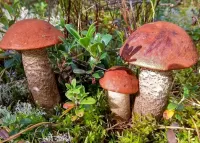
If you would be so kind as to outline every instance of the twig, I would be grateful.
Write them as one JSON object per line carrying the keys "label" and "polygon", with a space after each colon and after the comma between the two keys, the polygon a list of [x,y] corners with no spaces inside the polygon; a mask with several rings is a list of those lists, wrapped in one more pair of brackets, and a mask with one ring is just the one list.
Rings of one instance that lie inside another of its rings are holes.
{"label": "twig", "polygon": [[181,0],[180,0],[175,3],[177,4],[167,3],[160,3],[159,6],[164,6],[168,7],[173,8],[181,4]]}
{"label": "twig", "polygon": [[193,100],[191,101],[188,99],[185,100],[191,105],[196,107],[200,107],[200,104],[194,102]]}
{"label": "twig", "polygon": [[191,131],[196,130],[192,128],[180,127],[175,127],[169,126],[159,125],[159,129],[174,129],[187,130],[193,130]]}
{"label": "twig", "polygon": [[84,9],[82,13],[85,13],[89,10],[91,9],[96,5],[93,5],[91,6],[85,10]]}
{"label": "twig", "polygon": [[18,137],[25,132],[30,130],[36,127],[47,124],[53,124],[50,122],[43,122],[36,124],[29,127],[23,130],[18,133],[11,136],[5,140],[2,141],[2,143],[4,143],[12,140]]}
{"label": "twig", "polygon": [[198,137],[198,138],[200,142],[200,135],[199,130],[193,118],[191,116],[191,119],[193,123]]}
{"label": "twig", "polygon": [[72,59],[75,59],[79,57],[85,53],[83,52],[77,55],[72,57]]}
{"label": "twig", "polygon": [[[77,63],[81,62],[85,64],[87,65],[85,65],[84,65],[80,63],[83,67],[84,66],[88,65],[88,63],[87,62],[76,59],[73,59],[73,61]],[[95,67],[100,69],[106,71],[107,69],[97,66],[95,66]]]}
{"label": "twig", "polygon": [[200,103],[200,101],[195,98],[192,99],[195,100],[199,105]]}
{"label": "twig", "polygon": [[126,122],[121,122],[123,123],[118,123],[114,125],[109,128],[106,129],[106,131],[108,131],[113,129],[119,125],[121,125],[125,123]]}
{"label": "twig", "polygon": [[63,117],[65,115],[71,110],[75,107],[74,106],[72,107],[71,107],[63,112],[61,116],[60,115],[59,119]]}

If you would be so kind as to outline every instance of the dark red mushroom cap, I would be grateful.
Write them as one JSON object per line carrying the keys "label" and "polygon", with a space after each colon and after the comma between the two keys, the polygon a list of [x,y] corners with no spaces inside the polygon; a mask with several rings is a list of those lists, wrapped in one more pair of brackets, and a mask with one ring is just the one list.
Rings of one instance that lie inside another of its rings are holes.
{"label": "dark red mushroom cap", "polygon": [[22,20],[17,22],[10,27],[7,31],[5,35],[0,43],[0,48],[5,49],[22,50],[26,50],[43,48],[57,44],[61,42],[61,37],[63,38],[64,36],[61,31],[60,31],[53,26],[47,22],[42,20],[34,19],[25,19],[27,20]]}
{"label": "dark red mushroom cap", "polygon": [[100,79],[99,82],[102,88],[103,88],[110,91],[126,94],[130,94],[135,93],[138,91],[138,80],[135,75],[134,75],[130,69],[124,67],[116,66],[115,66],[106,71],[103,78]]}
{"label": "dark red mushroom cap", "polygon": [[137,65],[143,67],[150,69],[165,71],[170,70],[181,69],[189,67],[195,64],[198,59],[198,55],[197,50],[194,45],[192,40],[186,32],[180,27],[174,24],[167,22],[161,21],[157,22],[146,24],[140,27],[134,32],[130,36],[120,50],[120,55],[123,59],[131,64]]}

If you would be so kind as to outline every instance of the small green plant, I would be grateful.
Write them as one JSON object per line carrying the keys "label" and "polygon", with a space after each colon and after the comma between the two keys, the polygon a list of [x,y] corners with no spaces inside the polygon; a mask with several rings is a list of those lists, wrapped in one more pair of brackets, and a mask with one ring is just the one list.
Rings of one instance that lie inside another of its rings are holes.
{"label": "small green plant", "polygon": [[[158,133],[156,131],[158,128],[158,124],[154,117],[148,116],[145,117],[140,115],[135,115],[134,114],[132,123],[131,128],[125,130],[120,133],[118,133],[118,142],[121,143],[139,143],[156,142],[160,142],[162,141],[163,143],[166,142],[166,138],[163,134],[162,132]],[[160,138],[155,139],[156,135]]]}
{"label": "small green plant", "polygon": [[[62,117],[55,117],[57,125],[57,129],[58,131],[59,129],[60,133],[64,133],[68,132],[71,137],[72,142],[83,142],[87,143],[94,142],[103,142],[107,135],[106,129],[106,124],[105,120],[104,120],[108,110],[108,105],[106,101],[106,99],[103,93],[103,92],[98,91],[97,95],[94,96],[95,100],[90,97],[87,96],[83,99],[87,101],[83,104],[78,104],[78,103],[82,101],[78,100],[77,104],[79,106],[75,106],[75,104],[76,98],[71,100],[75,102],[74,103],[70,102],[71,103],[64,104],[64,107],[68,107],[66,108],[69,109],[66,114],[61,116]],[[74,91],[77,87],[74,89],[73,85],[76,85],[75,80],[71,83],[69,92],[70,91],[68,96],[74,95],[78,92]],[[82,92],[82,96],[85,96],[86,92]],[[70,107],[74,107],[72,108],[70,110]],[[90,101],[88,100],[86,99],[90,99]]]}
{"label": "small green plant", "polygon": [[[72,101],[70,102],[65,103],[63,107],[70,110],[71,109],[75,107],[76,108],[75,111],[75,117],[74,115],[73,120],[75,120],[79,117],[82,117],[84,115],[85,105],[91,105],[96,103],[96,100],[94,98],[90,97],[88,97],[88,93],[85,92],[85,87],[82,85],[77,85],[76,83],[76,79],[73,79],[71,83],[72,84],[66,84],[66,86],[68,90],[65,95],[66,95],[66,97],[70,100]],[[62,116],[68,112],[68,110],[66,110]]]}
{"label": "small green plant", "polygon": [[[80,36],[79,32],[74,29],[71,24],[66,24],[65,27],[71,35],[75,38],[74,40],[74,44],[77,44],[84,48],[85,49],[83,50],[88,52],[90,56],[88,61],[87,62],[89,63],[90,67],[88,71],[85,72],[88,74],[93,74],[91,75],[95,78],[101,78],[103,75],[103,68],[94,72],[95,67],[99,64],[101,64],[101,61],[105,59],[108,56],[105,48],[109,43],[111,41],[112,37],[110,34],[102,34],[98,33],[94,34],[96,30],[95,23],[94,23],[89,27],[88,31],[82,31]],[[74,45],[70,48],[74,48],[75,45]]]}
{"label": "small green plant", "polygon": [[76,79],[73,79],[71,83],[72,84],[66,84],[66,86],[68,90],[66,93],[66,97],[70,100],[77,106],[84,105],[95,104],[96,100],[94,98],[90,97],[88,97],[88,93],[85,92],[85,87],[82,85],[76,85]]}
{"label": "small green plant", "polygon": [[78,31],[75,30],[70,24],[66,24],[65,26],[66,28],[73,37],[77,40],[78,44],[79,44],[87,50],[93,58],[98,59],[100,58],[105,50],[105,45],[106,47],[112,38],[113,37],[109,34],[102,34],[98,33],[94,36],[93,36],[95,32],[96,28],[95,27],[95,23],[94,23],[89,27],[88,31],[86,31],[82,32],[83,37],[79,35]]}
{"label": "small green plant", "polygon": [[[91,82],[94,84],[97,80],[103,76],[105,70],[111,66],[110,61],[110,56],[108,53],[110,49],[111,49],[109,44],[111,43],[112,36],[109,34],[105,34],[95,33],[96,31],[95,23],[89,26],[88,30],[84,30],[79,32],[74,29],[72,25],[68,24],[65,25],[63,21],[61,19],[60,26],[68,30],[69,32],[68,37],[65,39],[61,39],[63,40],[63,44],[61,44],[57,47],[55,48],[49,49],[49,53],[52,64],[55,72],[59,74],[59,82],[62,84],[63,90],[66,90],[65,86],[65,83],[69,83],[69,81],[75,77],[76,77],[77,81],[81,82],[82,84]],[[113,59],[117,58],[116,57],[116,55],[113,55]],[[112,52],[116,54],[114,50]],[[116,61],[114,60],[111,62]]]}
{"label": "small green plant", "polygon": [[[12,111],[8,108],[1,106],[0,107],[0,118],[1,122],[0,125],[2,130],[1,131],[6,129],[8,132],[7,138],[3,138],[5,139],[9,139],[8,141],[12,140],[8,138],[12,136],[12,135],[19,134],[17,135],[19,136],[15,137],[15,141],[19,141],[22,139],[31,140],[34,142],[36,142],[41,138],[49,132],[49,129],[47,128],[37,128],[37,132],[33,131],[35,130],[30,130],[24,133],[25,134],[20,134],[19,132],[27,128],[32,125],[42,122],[46,121],[47,120],[43,117],[46,113],[41,109],[33,108],[31,104],[27,103],[22,103],[18,102]],[[1,139],[3,137],[1,133],[0,136]]]}

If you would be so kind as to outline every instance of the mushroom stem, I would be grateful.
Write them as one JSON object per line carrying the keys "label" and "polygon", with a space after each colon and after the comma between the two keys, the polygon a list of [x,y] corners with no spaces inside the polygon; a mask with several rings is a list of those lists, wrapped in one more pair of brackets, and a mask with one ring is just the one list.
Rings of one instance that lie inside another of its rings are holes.
{"label": "mushroom stem", "polygon": [[153,71],[145,69],[142,69],[139,75],[139,94],[135,99],[133,110],[134,113],[143,114],[141,115],[146,115],[150,114],[157,118],[161,117],[164,109],[166,106],[170,89],[172,84],[171,72],[167,72]]}
{"label": "mushroom stem", "polygon": [[115,114],[115,119],[120,122],[121,121],[125,121],[129,120],[130,116],[130,98],[128,94],[124,94],[110,91],[108,91],[108,100],[111,111]]}
{"label": "mushroom stem", "polygon": [[55,105],[59,103],[60,99],[60,98],[56,82],[54,74],[50,66],[48,58],[47,51],[44,49],[38,49],[36,50],[28,50],[22,51],[22,59],[26,76],[28,82],[29,88],[36,103],[43,107],[47,109],[52,109]]}

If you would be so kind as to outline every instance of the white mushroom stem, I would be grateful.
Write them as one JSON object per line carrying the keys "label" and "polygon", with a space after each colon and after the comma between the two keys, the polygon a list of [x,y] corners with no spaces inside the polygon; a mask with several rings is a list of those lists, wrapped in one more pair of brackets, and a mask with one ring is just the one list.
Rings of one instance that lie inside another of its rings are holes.
{"label": "white mushroom stem", "polygon": [[46,49],[40,49],[36,50],[30,50],[22,51],[22,59],[24,67],[25,72],[30,90],[36,103],[43,107],[47,109],[52,109],[55,105],[59,103],[60,99],[60,98],[56,82],[54,74],[50,66],[48,58]]}
{"label": "white mushroom stem", "polygon": [[121,121],[125,121],[129,120],[130,116],[130,99],[129,95],[115,92],[109,91],[108,92],[108,100],[111,111],[113,112],[116,120],[120,122]]}
{"label": "white mushroom stem", "polygon": [[139,75],[139,94],[135,99],[133,110],[134,113],[137,113],[142,115],[146,115],[150,114],[157,118],[161,117],[164,109],[165,109],[167,103],[168,97],[172,83],[171,72],[166,72],[154,71],[143,69],[142,69]]}

